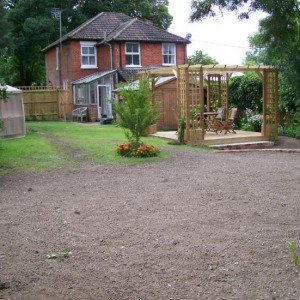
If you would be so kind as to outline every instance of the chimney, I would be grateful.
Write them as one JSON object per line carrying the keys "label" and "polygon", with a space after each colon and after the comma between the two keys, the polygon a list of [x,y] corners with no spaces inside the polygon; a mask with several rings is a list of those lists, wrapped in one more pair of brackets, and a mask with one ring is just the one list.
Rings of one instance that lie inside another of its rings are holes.
{"label": "chimney", "polygon": [[153,26],[153,21],[148,19],[147,18],[144,22],[149,25]]}

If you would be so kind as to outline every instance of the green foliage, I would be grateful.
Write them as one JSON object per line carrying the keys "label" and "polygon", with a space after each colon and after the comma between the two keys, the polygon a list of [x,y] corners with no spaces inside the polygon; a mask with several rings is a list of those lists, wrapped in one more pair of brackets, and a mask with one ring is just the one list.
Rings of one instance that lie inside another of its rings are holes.
{"label": "green foliage", "polygon": [[300,266],[300,255],[298,253],[298,247],[296,243],[292,241],[287,241],[286,244],[286,246],[289,251],[291,258],[292,262],[296,265],[294,266]]}
{"label": "green foliage", "polygon": [[184,117],[180,117],[179,119],[178,130],[178,140],[180,144],[184,144],[184,133],[186,126],[185,118]]}
{"label": "green foliage", "polygon": [[262,86],[262,82],[259,76],[252,72],[248,72],[241,76],[236,76],[231,78],[229,83],[230,95],[230,102],[231,106],[236,107],[240,110],[248,109],[262,111],[262,93],[263,95]]}
{"label": "green foliage", "polygon": [[[207,17],[213,17],[218,14],[218,10],[216,10],[216,7],[220,9],[221,13],[225,10],[230,11],[239,11],[239,18],[243,19],[244,18],[248,19],[251,13],[257,11],[263,11],[271,15],[277,14],[288,17],[292,12],[297,10],[297,0],[284,0],[286,1],[278,0],[221,0],[192,0],[191,5],[192,13],[190,17],[192,21],[197,21],[205,19]],[[246,9],[240,10],[238,9],[244,8],[247,3]]]}
{"label": "green foliage", "polygon": [[0,101],[3,100],[3,101],[7,101],[8,95],[7,89],[4,85],[0,84]]}
{"label": "green foliage", "polygon": [[8,47],[2,47],[4,48],[0,49],[0,82],[3,81],[12,84],[17,81],[17,76],[13,69],[14,62],[13,55]]}
{"label": "green foliage", "polygon": [[121,144],[117,146],[117,153],[122,156],[127,157],[135,157],[139,158],[146,157],[155,157],[157,156],[159,152],[158,148],[151,145],[147,145],[142,143],[134,143],[128,142],[130,143]]}
{"label": "green foliage", "polygon": [[168,0],[156,1],[158,0],[133,0],[129,1],[119,0],[89,0],[80,2],[80,9],[84,15],[88,18],[92,17],[96,14],[102,11],[120,12],[128,15],[134,17],[144,20],[151,20],[155,26],[163,29],[167,29],[170,25],[172,20],[172,16],[168,12]]}
{"label": "green foliage", "polygon": [[129,141],[133,141],[135,143],[139,143],[141,138],[145,133],[146,128],[157,120],[158,116],[157,109],[152,100],[152,92],[149,86],[149,82],[146,78],[139,81],[138,89],[134,86],[129,86],[131,85],[124,86],[119,89],[120,96],[122,100],[120,103],[115,103],[114,108],[115,113],[117,113],[118,117],[117,121],[120,126],[125,129],[125,134]]}
{"label": "green foliage", "polygon": [[[281,122],[283,127],[288,119],[293,119],[293,115],[300,113],[300,47],[300,21],[299,0],[247,0],[243,1],[229,0],[192,0],[192,8],[191,21],[201,20],[207,17],[215,16],[217,13],[216,6],[221,10],[236,11],[244,11],[238,14],[240,18],[249,18],[250,12],[259,11],[265,12],[269,15],[260,22],[259,32],[250,38],[251,51],[247,55],[246,64],[252,64],[259,65],[259,64],[276,66],[280,69],[279,82],[279,92],[280,100],[279,105]],[[243,10],[238,9],[243,8]]]}
{"label": "green foliage", "polygon": [[202,52],[201,50],[197,50],[194,55],[189,56],[187,60],[189,65],[203,64],[204,65],[215,64],[219,63],[217,61],[208,55]]}
{"label": "green foliage", "polygon": [[241,120],[241,122],[240,126],[241,130],[250,131],[260,132],[261,131],[262,119],[262,115],[260,114],[256,111],[250,109],[246,109],[244,116]]}
{"label": "green foliage", "polygon": [[284,127],[280,129],[280,135],[287,136],[294,138],[300,139],[300,126],[299,122],[297,125],[296,123]]}

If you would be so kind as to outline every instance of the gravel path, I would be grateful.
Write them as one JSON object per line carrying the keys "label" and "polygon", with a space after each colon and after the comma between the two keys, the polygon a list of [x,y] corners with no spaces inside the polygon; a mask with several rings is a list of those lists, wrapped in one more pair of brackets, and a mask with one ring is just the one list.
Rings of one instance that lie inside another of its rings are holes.
{"label": "gravel path", "polygon": [[[154,163],[120,166],[94,166],[73,170],[60,170],[34,175],[14,174],[0,178],[0,233],[0,299],[300,299],[300,284],[299,269],[292,264],[284,242],[291,240],[300,244],[300,154],[275,152],[218,153],[191,151],[174,151],[171,158]],[[72,256],[64,259],[47,259],[47,254],[71,250]]]}

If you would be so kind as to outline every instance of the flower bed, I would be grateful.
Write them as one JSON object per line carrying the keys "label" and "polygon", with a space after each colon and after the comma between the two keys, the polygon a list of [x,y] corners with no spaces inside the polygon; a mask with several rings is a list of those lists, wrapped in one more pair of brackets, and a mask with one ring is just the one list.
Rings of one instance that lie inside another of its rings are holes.
{"label": "flower bed", "polygon": [[158,148],[155,147],[151,145],[147,145],[142,143],[132,143],[131,142],[127,143],[121,144],[117,146],[117,153],[122,156],[129,157],[153,157],[157,156],[159,152]]}

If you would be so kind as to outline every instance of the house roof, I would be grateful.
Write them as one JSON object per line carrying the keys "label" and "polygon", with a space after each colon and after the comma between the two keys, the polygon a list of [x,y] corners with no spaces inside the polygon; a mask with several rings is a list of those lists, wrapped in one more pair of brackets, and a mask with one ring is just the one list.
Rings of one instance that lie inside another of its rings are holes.
{"label": "house roof", "polygon": [[146,72],[152,70],[161,69],[161,66],[151,66],[147,67],[138,67],[136,68],[132,67],[121,69],[118,70],[118,72],[121,76],[126,82],[131,82],[138,79],[139,76],[137,75],[141,72]]}
{"label": "house roof", "polygon": [[[138,79],[125,85],[114,90],[114,91],[118,91],[123,89],[126,90],[137,90],[139,89],[139,85],[140,79]],[[155,82],[155,87],[157,87],[161,86],[166,83],[176,79],[176,77],[174,76],[169,76],[167,77],[157,77],[157,79]],[[150,86],[151,84],[151,79],[150,81]]]}
{"label": "house roof", "polygon": [[[110,41],[126,41],[163,42],[183,43],[188,44],[190,41],[174,34],[170,33],[165,30],[158,28],[143,21],[133,18],[122,13],[106,12],[102,12],[82,24],[62,37],[61,40],[63,42],[67,40],[90,40],[98,42],[103,40]],[[45,51],[59,44],[60,42],[60,38],[42,50]]]}
{"label": "house roof", "polygon": [[97,80],[103,77],[113,74],[117,72],[117,70],[108,70],[110,71],[98,72],[94,73],[88,76],[84,77],[72,82],[72,84],[78,84],[89,83],[93,81]]}

